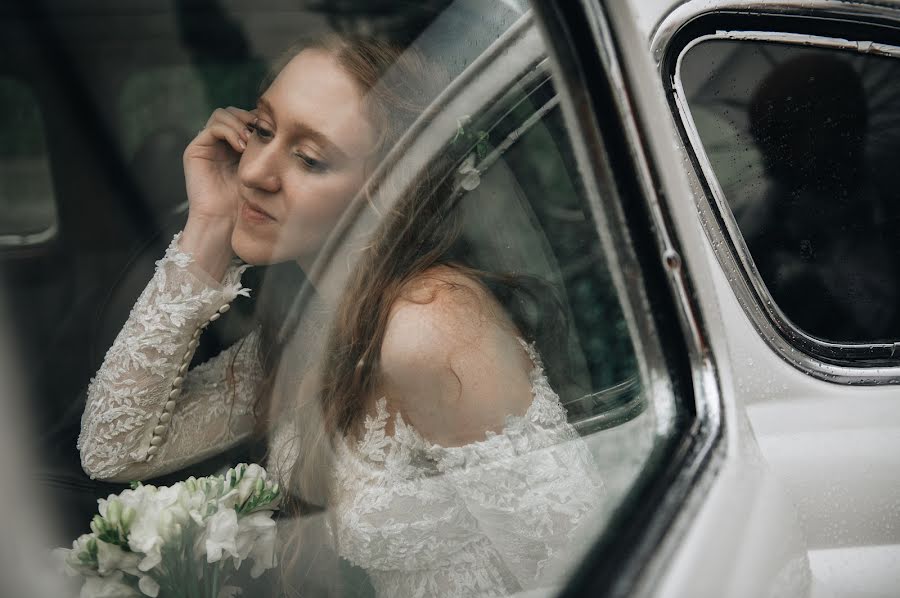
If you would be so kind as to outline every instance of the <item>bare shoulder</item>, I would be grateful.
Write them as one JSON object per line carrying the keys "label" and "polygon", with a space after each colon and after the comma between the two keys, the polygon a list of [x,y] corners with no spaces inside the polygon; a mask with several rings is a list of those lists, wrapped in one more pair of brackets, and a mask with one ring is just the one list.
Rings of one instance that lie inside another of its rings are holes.
{"label": "bare shoulder", "polygon": [[437,267],[429,270],[407,284],[401,296],[392,306],[381,350],[381,371],[385,394],[419,432],[433,442],[449,446],[464,444],[484,438],[486,430],[500,431],[507,415],[523,413],[531,403],[531,388],[528,374],[531,364],[516,335],[515,329],[489,291],[469,276],[449,267]]}
{"label": "bare shoulder", "polygon": [[406,285],[400,297],[391,307],[382,350],[382,362],[398,365],[425,360],[431,361],[435,358],[448,358],[454,350],[478,340],[485,332],[484,328],[497,313],[489,294],[478,282],[448,267],[439,267],[427,271]]}

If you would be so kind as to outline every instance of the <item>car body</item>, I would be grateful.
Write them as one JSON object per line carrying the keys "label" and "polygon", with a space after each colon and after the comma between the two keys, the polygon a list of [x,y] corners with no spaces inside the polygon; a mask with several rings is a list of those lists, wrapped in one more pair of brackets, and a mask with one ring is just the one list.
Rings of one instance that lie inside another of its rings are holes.
{"label": "car body", "polygon": [[[704,135],[729,130],[720,121],[706,120],[696,98],[722,66],[705,56],[690,72],[690,58],[704,43],[769,44],[900,59],[900,5],[895,2],[667,0],[536,2],[460,2],[440,4],[415,26],[421,48],[442,59],[453,79],[375,175],[400,190],[438,154],[460,151],[460,175],[478,173],[460,191],[467,240],[483,264],[540,276],[565,291],[579,378],[566,395],[570,418],[600,463],[612,499],[589,550],[572,552],[568,583],[551,589],[563,595],[738,596],[892,596],[900,582],[900,365],[894,360],[897,338],[826,341],[791,322],[760,273],[763,262],[732,210],[731,189]],[[25,395],[43,401],[34,418],[41,433],[40,484],[63,517],[52,538],[71,536],[88,521],[95,499],[120,488],[88,480],[79,470],[74,444],[82,403],[76,399],[97,367],[169,238],[183,224],[186,208],[180,187],[180,151],[207,102],[252,101],[251,79],[304,27],[338,26],[349,13],[274,1],[260,6],[248,2],[160,7],[147,2],[123,9],[103,1],[74,8],[55,2],[3,9],[8,53],[21,56],[0,77],[23,82],[45,120],[46,144],[24,161],[7,160],[19,179],[31,177],[33,197],[54,199],[41,214],[26,213],[0,238],[8,319],[5,345],[15,358]],[[360,200],[344,216],[316,265],[323,284],[340,290],[361,240],[381,224]],[[235,309],[204,341],[197,362],[248,332],[253,306]],[[735,168],[754,177],[765,170],[758,157]],[[210,470],[247,455],[236,451],[196,470]],[[756,74],[756,63],[746,62],[734,77]],[[389,206],[401,193],[384,191],[377,201]],[[745,151],[729,137],[725,151]],[[301,295],[293,307],[302,318],[305,304]],[[477,149],[484,132],[488,151]]]}

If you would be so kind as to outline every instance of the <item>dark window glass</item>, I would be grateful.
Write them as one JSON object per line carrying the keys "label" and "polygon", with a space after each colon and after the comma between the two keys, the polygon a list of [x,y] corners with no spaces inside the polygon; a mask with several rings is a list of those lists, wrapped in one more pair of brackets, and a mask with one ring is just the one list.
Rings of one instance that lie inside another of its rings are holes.
{"label": "dark window glass", "polygon": [[0,77],[0,121],[4,135],[4,141],[0,147],[0,245],[26,245],[43,242],[55,235],[57,222],[56,205],[45,138],[44,120],[33,92],[26,84],[9,77]]}
{"label": "dark window glass", "polygon": [[707,40],[689,49],[682,59],[680,81],[704,149],[762,282],[785,317],[806,333],[823,340],[841,342],[877,342],[900,338],[900,178],[896,159],[900,145],[900,63],[893,58],[830,48],[813,48],[796,44],[735,40]]}

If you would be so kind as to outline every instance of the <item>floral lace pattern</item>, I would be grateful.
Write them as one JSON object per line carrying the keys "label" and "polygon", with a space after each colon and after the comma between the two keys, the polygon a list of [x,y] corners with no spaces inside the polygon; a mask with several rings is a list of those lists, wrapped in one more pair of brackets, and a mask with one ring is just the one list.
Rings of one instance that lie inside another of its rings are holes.
{"label": "floral lace pattern", "polygon": [[553,583],[576,548],[577,533],[597,529],[591,522],[598,516],[604,493],[589,451],[566,420],[565,410],[548,382],[535,349],[522,342],[535,364],[531,374],[533,401],[524,416],[508,416],[502,433],[487,433],[485,440],[458,447],[443,447],[428,442],[397,413],[394,417],[394,436],[384,433],[389,415],[384,397],[376,402],[376,414],[366,417],[364,434],[356,443],[339,443],[336,477],[336,537],[341,556],[368,570],[378,596],[484,596],[507,595]]}
{"label": "floral lace pattern", "polygon": [[[557,582],[585,533],[591,537],[597,530],[596,518],[604,501],[604,489],[587,447],[566,420],[565,411],[548,381],[535,348],[522,342],[534,365],[530,374],[532,401],[524,416],[508,416],[501,433],[488,432],[484,440],[458,447],[444,447],[428,442],[397,413],[394,417],[394,435],[385,434],[389,415],[385,398],[377,401],[376,412],[366,417],[363,438],[338,442],[334,474],[334,537],[340,555],[367,570],[378,596],[488,596],[507,595]],[[170,472],[230,447],[249,434],[254,423],[252,409],[262,370],[257,360],[257,331],[186,374],[159,451],[148,461],[150,443],[184,356],[198,327],[225,304],[247,291],[238,282],[245,267],[234,263],[219,285],[193,268],[191,256],[179,250],[177,234],[90,385],[78,444],[85,470],[95,477],[118,480],[142,479]],[[293,463],[298,456],[292,446],[290,424],[283,424],[271,434],[269,467]]]}
{"label": "floral lace pattern", "polygon": [[165,438],[153,460],[147,461],[151,438],[166,404],[184,354],[189,348],[193,332],[222,306],[249,292],[240,285],[240,276],[248,266],[235,263],[229,267],[222,282],[216,285],[192,263],[192,257],[178,248],[179,233],[172,241],[162,259],[157,262],[154,276],[133,307],[128,319],[104,359],[103,364],[89,386],[78,445],[84,469],[93,477],[119,481],[143,479],[170,472],[235,445],[251,431],[253,425],[252,404],[260,370],[256,358],[257,333],[253,333],[207,362],[184,374],[181,394],[165,430]]}

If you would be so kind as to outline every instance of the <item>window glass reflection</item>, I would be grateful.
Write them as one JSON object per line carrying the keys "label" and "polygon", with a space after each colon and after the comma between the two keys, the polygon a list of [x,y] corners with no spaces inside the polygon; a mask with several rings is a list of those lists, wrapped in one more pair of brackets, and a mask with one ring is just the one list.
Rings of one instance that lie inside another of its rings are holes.
{"label": "window glass reflection", "polygon": [[897,171],[891,164],[900,142],[900,97],[896,59],[841,50],[754,41],[712,40],[697,44],[684,55],[681,78],[698,132],[717,178],[736,219],[755,266],[777,306],[790,321],[809,334],[827,341],[850,342],[890,341],[900,335],[900,252],[898,248]]}
{"label": "window glass reflection", "polygon": [[[59,162],[60,244],[37,258],[54,264],[20,286],[8,285],[12,320],[35,323],[22,370],[42,442],[40,480],[59,516],[58,545],[64,545],[74,591],[171,595],[190,566],[191,582],[241,587],[246,595],[472,596],[560,589],[642,474],[660,437],[655,412],[673,397],[647,395],[638,340],[625,314],[579,174],[540,37],[521,2],[480,3],[465,0],[388,15],[355,7],[295,11],[231,2],[204,10],[161,10],[135,33],[130,53],[110,52],[124,40],[84,37],[110,23],[137,23],[135,14],[50,11],[63,48],[54,67],[32,57],[34,76],[56,110],[47,123],[47,160]],[[66,67],[79,82],[70,89],[53,74]],[[36,258],[31,255],[5,261],[28,271]],[[222,476],[216,488],[188,477]],[[26,136],[31,121],[23,118],[16,132]],[[65,319],[54,317],[71,295]],[[241,41],[221,48],[225,33]]]}

